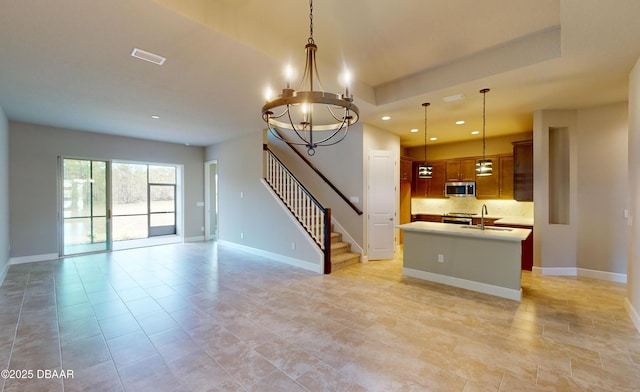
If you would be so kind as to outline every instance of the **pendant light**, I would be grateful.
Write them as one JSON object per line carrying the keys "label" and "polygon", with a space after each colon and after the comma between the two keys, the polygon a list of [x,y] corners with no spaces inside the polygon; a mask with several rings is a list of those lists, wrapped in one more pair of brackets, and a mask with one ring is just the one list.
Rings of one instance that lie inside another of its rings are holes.
{"label": "pendant light", "polygon": [[491,176],[493,172],[492,163],[492,159],[486,159],[486,139],[485,135],[486,119],[486,93],[491,90],[487,88],[485,88],[478,91],[483,94],[483,125],[482,148],[482,159],[476,161],[476,176]]}
{"label": "pendant light", "polygon": [[418,165],[418,178],[432,178],[433,166],[428,164],[427,159],[427,107],[430,106],[430,103],[423,103],[422,105],[424,108],[424,162]]}

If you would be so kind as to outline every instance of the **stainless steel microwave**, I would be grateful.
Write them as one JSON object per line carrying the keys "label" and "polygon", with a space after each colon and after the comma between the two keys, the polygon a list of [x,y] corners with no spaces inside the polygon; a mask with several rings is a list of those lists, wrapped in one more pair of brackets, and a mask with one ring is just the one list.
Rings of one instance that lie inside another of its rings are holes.
{"label": "stainless steel microwave", "polygon": [[476,194],[476,182],[446,182],[445,185],[445,197],[474,197]]}

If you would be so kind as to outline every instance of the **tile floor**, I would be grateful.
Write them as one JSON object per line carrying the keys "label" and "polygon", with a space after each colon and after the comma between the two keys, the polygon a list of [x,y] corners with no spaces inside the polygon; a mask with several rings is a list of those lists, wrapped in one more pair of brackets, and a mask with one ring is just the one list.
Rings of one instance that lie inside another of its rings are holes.
{"label": "tile floor", "polygon": [[[25,371],[1,382],[5,391],[465,391],[640,391],[640,337],[624,309],[624,285],[585,279],[523,275],[524,298],[521,303],[401,277],[401,258],[356,265],[329,276],[321,276],[214,243],[190,243],[69,258],[64,260],[12,266],[0,291],[0,368]],[[45,377],[43,370],[55,371],[58,377]]]}

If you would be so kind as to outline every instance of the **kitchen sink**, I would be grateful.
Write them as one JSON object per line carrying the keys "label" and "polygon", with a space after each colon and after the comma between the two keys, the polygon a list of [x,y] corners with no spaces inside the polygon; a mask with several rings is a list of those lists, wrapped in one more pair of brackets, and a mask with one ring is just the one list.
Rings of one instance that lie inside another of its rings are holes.
{"label": "kitchen sink", "polygon": [[[489,226],[485,226],[483,230],[503,231],[507,231],[506,232],[514,230],[511,228],[503,227]],[[463,225],[462,228],[479,230],[483,229],[479,226],[475,225]]]}

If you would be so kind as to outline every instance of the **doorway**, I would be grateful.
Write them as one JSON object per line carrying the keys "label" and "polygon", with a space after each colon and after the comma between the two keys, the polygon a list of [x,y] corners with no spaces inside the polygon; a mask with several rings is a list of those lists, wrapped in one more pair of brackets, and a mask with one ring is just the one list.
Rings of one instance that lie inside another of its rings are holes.
{"label": "doorway", "polygon": [[381,150],[370,150],[368,160],[368,260],[390,259],[394,257],[395,243],[396,190],[395,163],[394,155],[391,151]]}
{"label": "doorway", "polygon": [[205,162],[205,240],[218,240],[218,166],[217,160]]}

